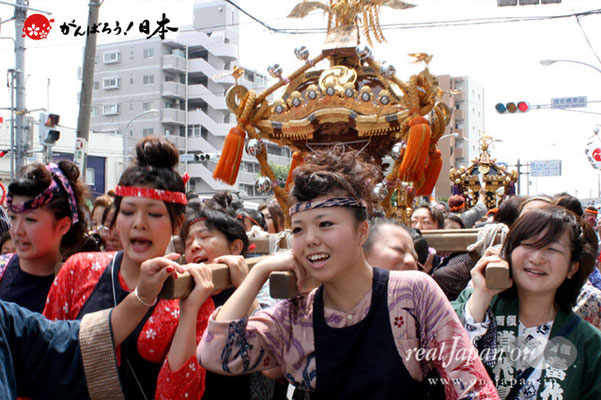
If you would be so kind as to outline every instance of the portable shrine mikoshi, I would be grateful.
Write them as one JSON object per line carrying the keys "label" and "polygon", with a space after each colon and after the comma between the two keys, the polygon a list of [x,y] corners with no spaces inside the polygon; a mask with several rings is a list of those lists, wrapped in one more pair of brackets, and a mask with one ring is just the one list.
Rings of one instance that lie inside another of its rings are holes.
{"label": "portable shrine mikoshi", "polygon": [[452,182],[452,195],[458,194],[463,195],[466,200],[466,208],[470,208],[475,205],[478,199],[480,189],[484,188],[486,192],[486,198],[485,202],[488,209],[492,209],[496,208],[502,199],[516,194],[515,187],[518,177],[517,171],[508,171],[504,165],[497,164],[497,160],[491,157],[489,149],[494,140],[491,136],[484,135],[479,139],[480,149],[480,153],[478,157],[473,160],[471,165],[467,168],[463,167],[459,169],[452,168],[449,174],[449,178]]}
{"label": "portable shrine mikoshi", "polygon": [[[262,176],[256,181],[256,187],[263,192],[273,191],[289,225],[287,208],[288,192],[294,168],[315,149],[325,150],[330,146],[341,146],[358,150],[362,157],[381,166],[383,156],[390,154],[395,161],[391,171],[374,189],[386,214],[407,222],[411,212],[411,206],[416,195],[430,195],[439,175],[442,164],[440,152],[436,147],[438,140],[443,134],[450,118],[450,109],[438,99],[443,95],[437,85],[437,79],[429,73],[428,65],[432,57],[422,53],[411,55],[426,65],[425,69],[405,82],[397,77],[395,68],[388,63],[376,61],[369,46],[360,44],[360,31],[370,45],[372,36],[378,42],[385,41],[377,19],[380,5],[403,10],[413,6],[398,0],[329,0],[328,4],[312,1],[299,3],[288,16],[301,19],[314,9],[321,9],[329,14],[328,32],[322,52],[312,59],[306,46],[296,48],[295,55],[304,64],[286,78],[278,63],[268,67],[269,73],[279,81],[259,94],[238,84],[229,89],[226,98],[229,109],[236,114],[237,124],[227,136],[213,177],[230,185],[235,183],[240,165],[243,148],[260,162]],[[294,151],[286,186],[281,187],[267,161],[267,155],[263,140],[290,147]],[[266,99],[278,89],[283,93],[271,103]]]}

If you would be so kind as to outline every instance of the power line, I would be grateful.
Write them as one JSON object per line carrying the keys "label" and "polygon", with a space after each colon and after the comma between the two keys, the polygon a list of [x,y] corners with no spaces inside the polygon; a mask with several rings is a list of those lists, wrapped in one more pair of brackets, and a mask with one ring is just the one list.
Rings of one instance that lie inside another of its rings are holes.
{"label": "power line", "polygon": [[[383,30],[427,28],[478,25],[489,24],[523,22],[541,21],[570,18],[575,17],[577,18],[601,14],[601,8],[591,10],[567,14],[547,16],[519,17],[491,17],[453,20],[431,21],[427,22],[407,23],[381,24]],[[274,33],[291,34],[317,34],[326,32],[327,28],[308,28],[286,29],[272,27],[235,4],[230,0],[223,0],[233,5],[250,18]],[[195,30],[215,29],[225,27],[234,26],[237,24],[222,24]]]}
{"label": "power line", "polygon": [[601,60],[596,52],[592,46],[588,37],[580,21],[580,17],[576,16],[576,21],[581,30],[582,33],[588,45],[592,52],[600,63],[601,63]]}

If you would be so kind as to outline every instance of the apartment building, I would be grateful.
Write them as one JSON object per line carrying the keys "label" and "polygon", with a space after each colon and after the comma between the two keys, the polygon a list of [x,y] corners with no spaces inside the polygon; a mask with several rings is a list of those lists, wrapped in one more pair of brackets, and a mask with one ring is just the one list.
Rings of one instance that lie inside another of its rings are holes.
{"label": "apartment building", "polygon": [[[212,174],[225,138],[236,119],[226,106],[225,93],[235,82],[230,71],[238,64],[238,10],[220,1],[193,4],[194,25],[180,27],[176,40],[141,39],[103,44],[97,46],[92,103],[91,130],[123,136],[124,150],[130,154],[138,139],[150,135],[165,135],[181,150],[181,171],[191,175],[189,191],[206,194],[224,189],[241,191],[242,196],[265,196],[256,191],[254,184],[260,170],[256,158],[244,155],[237,184],[233,187],[214,180]],[[267,86],[268,75],[245,69],[245,73],[238,83],[258,91]],[[281,165],[290,165],[290,150],[266,143],[270,162]]]}
{"label": "apartment building", "polygon": [[435,187],[435,197],[449,197],[451,185],[448,173],[451,168],[467,167],[479,153],[478,140],[484,130],[484,89],[469,76],[453,77],[449,75],[439,75],[439,86],[445,93],[442,99],[452,110],[451,120],[437,147],[441,150],[443,163],[439,179]]}

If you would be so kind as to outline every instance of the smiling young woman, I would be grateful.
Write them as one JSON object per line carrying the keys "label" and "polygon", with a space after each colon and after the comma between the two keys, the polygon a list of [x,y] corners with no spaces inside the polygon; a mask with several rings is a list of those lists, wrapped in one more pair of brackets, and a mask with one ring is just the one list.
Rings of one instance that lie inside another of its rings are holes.
{"label": "smiling young woman", "polygon": [[11,236],[17,253],[0,257],[0,299],[16,303],[38,313],[43,310],[47,294],[54,279],[57,264],[63,261],[63,255],[83,241],[86,224],[85,200],[88,188],[79,180],[79,171],[75,165],[68,161],[61,161],[57,164],[31,164],[22,169],[17,180],[9,185],[7,199],[8,216],[11,223]]}
{"label": "smiling young woman", "polygon": [[[164,255],[172,235],[177,234],[183,222],[186,200],[184,183],[176,168],[179,159],[177,149],[164,138],[146,137],[136,145],[136,162],[125,170],[116,189],[115,216],[110,227],[118,233],[124,250],[114,253],[81,253],[69,258],[62,268],[49,294],[44,315],[52,319],[78,319],[90,312],[116,306],[135,288],[140,278],[140,266],[148,260],[153,260],[171,273],[182,268],[174,262],[178,254]],[[120,378],[126,398],[199,399],[204,391],[204,369],[200,367],[194,356],[196,345],[206,325],[208,316],[215,307],[209,297],[213,289],[210,271],[205,267],[190,269],[196,283],[194,290],[185,300],[160,300],[135,292],[140,303],[150,306],[150,310],[134,331],[120,347]]]}
{"label": "smiling young woman", "polygon": [[[380,176],[379,170],[357,158],[356,152],[316,153],[294,172],[294,185],[291,192],[292,251],[273,256],[256,264],[236,292],[212,316],[196,354],[203,365],[214,372],[236,375],[280,366],[288,382],[318,398],[328,399],[405,398],[424,398],[428,390],[425,376],[434,368],[453,384],[445,385],[448,399],[466,398],[498,399],[495,389],[452,308],[441,291],[430,277],[418,271],[389,271],[371,267],[367,262],[362,248],[368,233],[368,204],[372,202],[373,186]],[[272,271],[294,270],[300,279],[308,274],[324,283],[321,287],[299,297],[282,302],[246,318],[248,309]],[[429,351],[440,355],[426,362],[414,354]],[[453,344],[466,358],[451,355]]]}
{"label": "smiling young woman", "polygon": [[[591,228],[563,207],[546,206],[525,212],[512,226],[506,238],[501,254],[509,263],[512,276],[512,288],[505,290],[487,289],[484,274],[487,264],[501,260],[495,256],[483,257],[471,271],[473,287],[465,290],[453,304],[476,347],[482,353],[493,354],[487,360],[501,398],[525,398],[601,399],[601,357],[601,333],[587,322],[583,321],[572,310],[579,292],[593,268],[596,250],[586,238]],[[553,344],[558,344],[561,353],[553,354]]]}

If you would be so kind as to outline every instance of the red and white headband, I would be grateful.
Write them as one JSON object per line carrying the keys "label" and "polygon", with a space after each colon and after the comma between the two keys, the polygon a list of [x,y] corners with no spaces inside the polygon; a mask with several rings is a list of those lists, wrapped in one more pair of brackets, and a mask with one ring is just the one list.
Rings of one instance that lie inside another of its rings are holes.
{"label": "red and white headband", "polygon": [[116,196],[120,196],[125,197],[125,196],[140,197],[159,200],[170,203],[174,203],[186,205],[188,200],[183,192],[170,191],[152,188],[136,187],[122,186],[118,185],[115,189]]}

